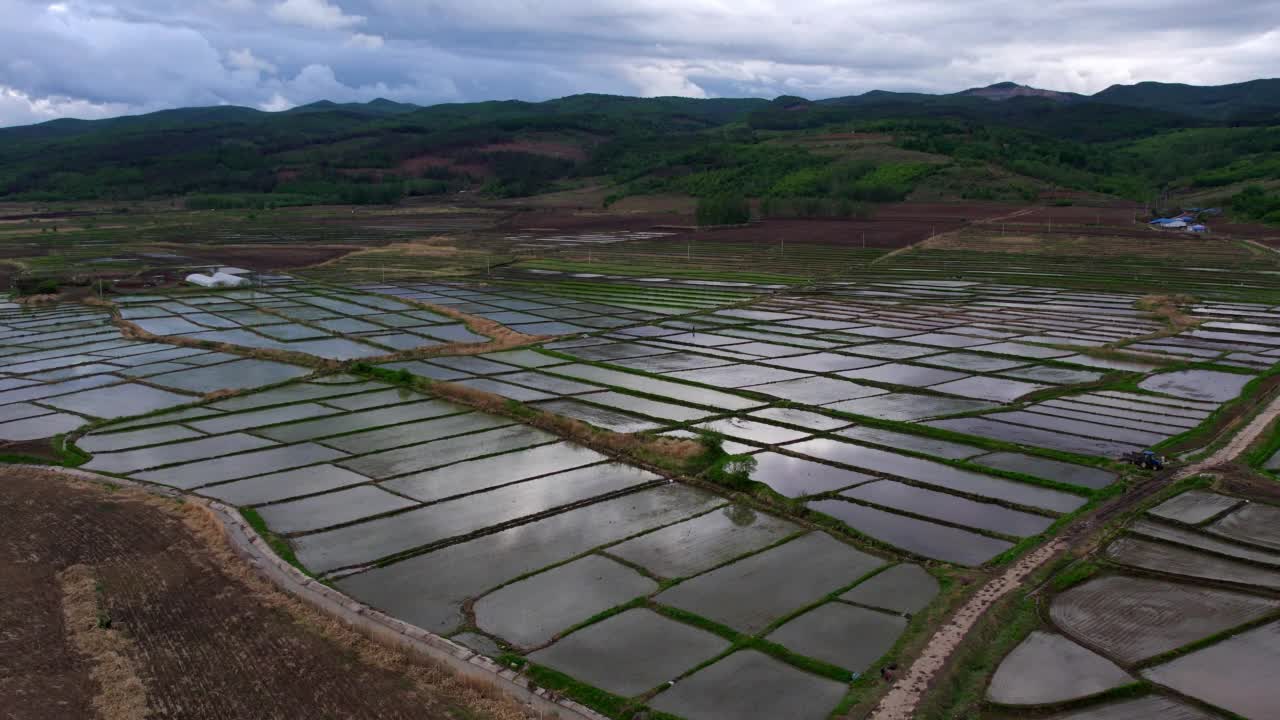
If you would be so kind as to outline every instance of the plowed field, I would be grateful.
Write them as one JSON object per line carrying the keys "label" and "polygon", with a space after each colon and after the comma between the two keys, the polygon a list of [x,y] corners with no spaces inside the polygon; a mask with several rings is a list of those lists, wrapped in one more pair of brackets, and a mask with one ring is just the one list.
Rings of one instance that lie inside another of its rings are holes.
{"label": "plowed field", "polygon": [[[151,718],[370,718],[519,718],[520,709],[459,682],[439,669],[417,665],[313,614],[247,573],[230,553],[206,511],[126,489],[114,491],[37,472],[0,468],[0,628],[0,704],[5,718],[122,718],[138,716],[139,693]],[[67,618],[83,618],[88,594],[88,621],[69,624]],[[79,583],[80,595],[72,598],[73,580]]]}

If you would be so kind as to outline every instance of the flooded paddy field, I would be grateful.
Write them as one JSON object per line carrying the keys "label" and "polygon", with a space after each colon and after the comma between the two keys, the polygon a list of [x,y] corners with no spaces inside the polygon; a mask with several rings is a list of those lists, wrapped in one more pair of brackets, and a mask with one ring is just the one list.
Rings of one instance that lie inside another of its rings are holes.
{"label": "flooded paddy field", "polygon": [[[1057,591],[1040,602],[1042,625],[1004,658],[987,689],[987,699],[998,711],[990,717],[1031,717],[1014,711],[1058,708],[1053,718],[1171,718],[1271,717],[1280,699],[1273,683],[1280,661],[1276,654],[1280,617],[1280,554],[1268,546],[1269,523],[1258,521],[1280,512],[1272,505],[1197,488],[1167,498],[1133,520],[1080,572],[1072,573],[1065,583],[1049,583]],[[1047,636],[1060,646],[1049,653],[1038,650]],[[1038,694],[1024,692],[1027,687],[1054,688]]]}
{"label": "flooded paddy field", "polygon": [[[236,505],[305,569],[358,600],[519,669],[544,686],[592,688],[603,705],[697,720],[754,716],[823,719],[843,703],[857,703],[889,662],[903,662],[971,579],[991,574],[1136,478],[1118,455],[1191,437],[1250,389],[1280,345],[1280,330],[1261,319],[1274,305],[1206,300],[1188,311],[1205,322],[1179,331],[1135,307],[1139,295],[900,275],[828,284],[803,295],[770,278],[594,273],[549,266],[526,268],[491,282],[386,281],[338,284],[332,274],[221,293],[168,291],[113,298],[113,307],[0,305],[0,439],[14,443],[67,435],[90,470],[179,489]],[[997,674],[991,702],[1003,709],[1072,702],[1136,683],[1152,686],[1134,713],[1174,712],[1183,702],[1158,687],[1213,705],[1226,682],[1195,687],[1159,669],[1197,656],[1172,653],[1241,627],[1256,633],[1273,616],[1280,572],[1265,510],[1203,492],[1158,508],[1106,549],[1107,572],[1055,596],[1059,613],[1023,652],[1041,667],[1064,657],[1069,670],[1052,675]],[[558,429],[570,422],[639,440],[692,437],[715,449],[717,462],[689,472],[602,446],[586,447]],[[580,248],[670,241],[656,237],[557,239]],[[496,328],[520,334],[519,348],[490,342]],[[1190,343],[1195,355],[1150,349],[1174,341]],[[1113,609],[1099,606],[1098,593],[1122,599]]]}

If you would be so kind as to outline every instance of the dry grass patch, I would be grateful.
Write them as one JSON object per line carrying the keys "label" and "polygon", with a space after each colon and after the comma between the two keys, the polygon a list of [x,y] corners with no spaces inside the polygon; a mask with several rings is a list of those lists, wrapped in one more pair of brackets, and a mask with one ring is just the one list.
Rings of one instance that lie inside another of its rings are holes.
{"label": "dry grass patch", "polygon": [[555,336],[523,334],[495,321],[463,312],[451,307],[409,298],[397,298],[403,302],[463,322],[470,331],[491,338],[489,343],[462,343],[431,348],[431,354],[474,354],[512,349],[549,340]]}
{"label": "dry grass patch", "polygon": [[62,298],[57,294],[34,294],[36,295],[19,296],[11,299],[18,304],[28,306],[36,306],[54,303],[58,302]]}
{"label": "dry grass patch", "polygon": [[[340,267],[345,270],[396,275],[400,274],[419,275],[425,272],[435,275],[454,275],[468,271],[467,258],[487,254],[461,248],[456,245],[453,239],[445,236],[432,236],[371,248],[364,248],[309,266],[308,270]],[[457,260],[458,264],[442,265],[426,270],[418,263],[411,263],[409,267],[400,267],[398,261],[403,258]]]}
{"label": "dry grass patch", "polygon": [[[1028,235],[1007,234],[994,234],[989,230],[978,231],[971,228],[966,228],[961,231],[935,236],[922,242],[919,247],[923,249],[973,251],[1024,254],[1040,254],[1049,252],[1046,238]],[[983,224],[991,224],[993,221],[984,221]]]}
{"label": "dry grass patch", "polygon": [[706,447],[697,439],[652,436],[641,433],[622,433],[594,427],[583,421],[542,410],[534,410],[499,395],[458,384],[438,381],[430,383],[428,391],[435,395],[491,414],[511,417],[585,447],[617,457],[623,457],[635,462],[665,468],[682,468],[706,452]]}
{"label": "dry grass patch", "polygon": [[1164,326],[1162,329],[1135,339],[1128,340],[1125,344],[1174,336],[1202,324],[1205,320],[1188,314],[1184,310],[1198,302],[1194,296],[1183,294],[1150,294],[1135,301],[1134,307],[1141,312],[1149,319],[1161,322]]}
{"label": "dry grass patch", "polygon": [[1194,296],[1183,294],[1151,294],[1143,297],[1135,302],[1135,309],[1146,313],[1154,319],[1158,319],[1180,331],[1201,324],[1202,320],[1185,313],[1184,309],[1195,304],[1197,300]]}
{"label": "dry grass patch", "polygon": [[149,713],[146,687],[141,680],[137,664],[131,659],[137,652],[131,639],[120,628],[111,628],[110,619],[101,606],[97,581],[91,568],[81,563],[67,568],[59,574],[66,632],[71,642],[90,665],[90,676],[97,687],[91,703],[102,720],[131,720],[148,717]]}

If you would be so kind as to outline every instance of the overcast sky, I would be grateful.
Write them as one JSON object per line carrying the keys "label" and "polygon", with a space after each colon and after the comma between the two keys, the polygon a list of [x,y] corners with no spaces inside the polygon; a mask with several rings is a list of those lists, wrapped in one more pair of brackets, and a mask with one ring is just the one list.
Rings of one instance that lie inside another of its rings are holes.
{"label": "overcast sky", "polygon": [[0,0],[0,127],[64,117],[94,118],[186,106],[236,104],[274,111],[322,99],[363,102],[380,96],[419,104],[511,98],[541,100],[580,92],[707,97],[800,95],[815,99],[880,89],[949,92],[1006,80],[1054,89],[1091,93],[1113,84],[1148,80],[1215,85],[1280,74],[1280,0],[1231,0],[1213,3],[1178,0],[336,0]]}

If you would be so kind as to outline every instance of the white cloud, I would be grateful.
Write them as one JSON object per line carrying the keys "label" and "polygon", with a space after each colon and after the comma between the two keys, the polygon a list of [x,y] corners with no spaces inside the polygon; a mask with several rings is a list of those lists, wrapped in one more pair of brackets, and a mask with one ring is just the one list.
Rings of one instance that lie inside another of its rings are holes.
{"label": "white cloud", "polygon": [[270,99],[258,105],[258,109],[270,112],[277,112],[290,109],[296,105],[278,93],[273,94]]}
{"label": "white cloud", "polygon": [[240,70],[269,73],[274,75],[278,70],[277,66],[254,55],[250,49],[245,48],[237,50],[231,50],[227,52],[227,61],[231,66]]}
{"label": "white cloud", "polygon": [[376,35],[361,33],[357,32],[348,37],[344,44],[348,47],[352,47],[369,50],[375,50],[384,46],[384,38],[380,35]]}
{"label": "white cloud", "polygon": [[855,94],[874,89],[949,92],[1003,80],[1086,93],[1141,80],[1219,84],[1273,75],[1280,64],[1280,1],[1234,0],[1207,11],[1193,0],[1118,0],[1028,4],[1019,0],[745,0],[398,0],[0,0],[0,85],[7,89],[0,124],[34,121],[56,113],[94,115],[182,106],[227,104],[280,108],[327,98],[345,102],[382,96],[420,104],[506,98],[537,100],[581,92],[692,96],[797,95],[814,98]]}
{"label": "white cloud", "polygon": [[364,23],[367,19],[362,16],[345,14],[341,8],[328,2],[328,0],[284,0],[271,9],[272,16],[284,23],[320,30],[333,30],[346,28]]}
{"label": "white cloud", "polygon": [[0,84],[0,127],[14,125],[37,123],[59,118],[68,117],[84,119],[96,119],[119,115],[129,111],[129,106],[118,104],[98,104],[71,98],[54,96],[39,98],[32,97],[20,90]]}
{"label": "white cloud", "polygon": [[640,64],[626,64],[621,68],[623,73],[635,88],[635,92],[644,97],[677,96],[699,98],[707,98],[707,92],[689,79],[686,74],[686,69],[675,63],[642,63]]}

